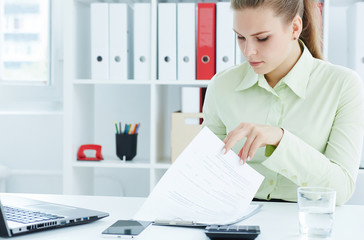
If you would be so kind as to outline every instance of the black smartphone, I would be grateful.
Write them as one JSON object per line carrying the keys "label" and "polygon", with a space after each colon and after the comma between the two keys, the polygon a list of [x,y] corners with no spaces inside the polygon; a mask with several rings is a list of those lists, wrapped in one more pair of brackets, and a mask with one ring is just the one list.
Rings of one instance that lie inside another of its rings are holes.
{"label": "black smartphone", "polygon": [[141,232],[151,224],[151,222],[145,221],[125,220],[118,220],[113,224],[101,233],[106,235],[129,236],[131,237],[139,235]]}

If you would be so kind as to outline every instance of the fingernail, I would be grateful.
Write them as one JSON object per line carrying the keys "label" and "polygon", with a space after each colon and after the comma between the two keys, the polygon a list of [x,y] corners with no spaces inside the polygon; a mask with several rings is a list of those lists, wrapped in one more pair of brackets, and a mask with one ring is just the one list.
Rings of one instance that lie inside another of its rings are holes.
{"label": "fingernail", "polygon": [[248,156],[247,161],[250,161],[251,160],[250,156]]}
{"label": "fingernail", "polygon": [[224,147],[221,152],[223,154],[227,153],[226,152],[226,149]]}
{"label": "fingernail", "polygon": [[244,165],[244,163],[243,159],[240,159],[240,165]]}

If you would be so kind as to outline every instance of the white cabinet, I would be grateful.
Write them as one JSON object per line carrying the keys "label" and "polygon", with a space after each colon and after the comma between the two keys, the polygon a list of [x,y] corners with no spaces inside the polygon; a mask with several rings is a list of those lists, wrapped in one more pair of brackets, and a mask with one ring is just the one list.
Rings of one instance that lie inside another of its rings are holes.
{"label": "white cabinet", "polygon": [[[141,80],[127,80],[113,81],[105,79],[91,80],[90,41],[90,6],[93,1],[79,0],[66,0],[64,4],[64,127],[64,161],[63,176],[64,194],[105,194],[105,188],[112,188],[107,194],[116,195],[139,196],[146,196],[170,165],[170,123],[171,113],[181,109],[180,91],[182,86],[206,87],[209,81],[161,81],[156,79],[157,59],[156,55],[157,37],[156,27],[157,1],[151,1],[151,34],[150,38],[151,60],[151,73],[149,79]],[[141,123],[138,136],[137,155],[132,161],[123,162],[117,158],[115,150],[115,121],[123,123]],[[77,160],[77,151],[81,144],[101,144],[104,160],[95,162]],[[120,184],[114,183],[106,178],[116,179]],[[134,3],[127,2],[132,7]]]}

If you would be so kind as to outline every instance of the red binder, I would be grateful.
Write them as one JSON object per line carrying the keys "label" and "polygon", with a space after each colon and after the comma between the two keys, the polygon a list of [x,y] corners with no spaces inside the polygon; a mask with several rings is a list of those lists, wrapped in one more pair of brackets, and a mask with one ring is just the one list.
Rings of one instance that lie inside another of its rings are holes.
{"label": "red binder", "polygon": [[[215,48],[216,36],[216,3],[198,3],[197,36],[197,45],[196,74],[197,80],[209,80],[214,76],[215,72],[215,60],[216,52]],[[200,93],[200,110],[202,113],[203,101],[205,96],[206,88],[201,88]]]}
{"label": "red binder", "polygon": [[198,13],[197,36],[197,70],[196,75],[198,80],[204,80],[211,79],[215,73],[215,57],[216,53],[215,49],[216,35],[216,3],[198,3]]}

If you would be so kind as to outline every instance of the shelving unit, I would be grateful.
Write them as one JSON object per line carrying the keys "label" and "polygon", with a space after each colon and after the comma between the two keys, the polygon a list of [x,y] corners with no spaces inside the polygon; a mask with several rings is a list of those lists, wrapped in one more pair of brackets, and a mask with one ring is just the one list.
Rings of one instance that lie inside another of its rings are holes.
{"label": "shelving unit", "polygon": [[[156,56],[157,36],[156,32],[157,10],[157,0],[151,0],[151,34],[150,38],[151,50],[151,70],[150,79],[142,80],[127,80],[113,81],[102,79],[95,80],[91,79],[90,60],[90,6],[93,1],[81,0],[68,0],[63,3],[66,15],[64,19],[65,32],[64,39],[64,144],[64,178],[63,182],[65,194],[95,194],[95,171],[114,171],[118,169],[122,172],[126,170],[138,174],[149,174],[147,182],[138,182],[137,186],[146,189],[145,197],[163,175],[170,165],[170,114],[181,109],[180,90],[182,86],[204,87],[208,85],[209,80],[191,81],[160,81],[156,79],[157,60]],[[138,136],[137,155],[133,160],[124,162],[118,159],[115,153],[115,121],[126,123],[141,123],[140,131]],[[101,144],[104,160],[99,162],[84,162],[76,160],[77,150],[81,144]]]}
{"label": "shelving unit", "polygon": [[[148,175],[148,182],[138,182],[138,187],[146,189],[145,197],[163,175],[170,165],[170,123],[171,113],[181,109],[180,91],[182,87],[188,86],[197,87],[206,87],[210,80],[188,81],[163,81],[157,80],[157,12],[158,0],[151,0],[151,34],[150,38],[151,52],[151,69],[150,78],[142,81],[129,79],[130,80],[111,81],[103,79],[91,80],[90,58],[91,54],[90,31],[90,4],[95,0],[64,0],[64,7],[65,12],[64,23],[64,139],[63,186],[65,194],[95,194],[95,172],[101,170],[132,171]],[[138,138],[138,149],[136,158],[131,161],[124,162],[118,159],[115,153],[115,121],[126,123],[133,123],[140,122],[141,126]],[[80,145],[92,143],[103,145],[103,152],[105,160],[98,162],[84,162],[76,160],[77,151]],[[324,30],[324,40],[326,44],[328,31]],[[328,22],[328,10],[325,11],[326,16],[323,21]],[[123,1],[133,5],[134,1]],[[329,0],[324,3],[329,7]]]}

